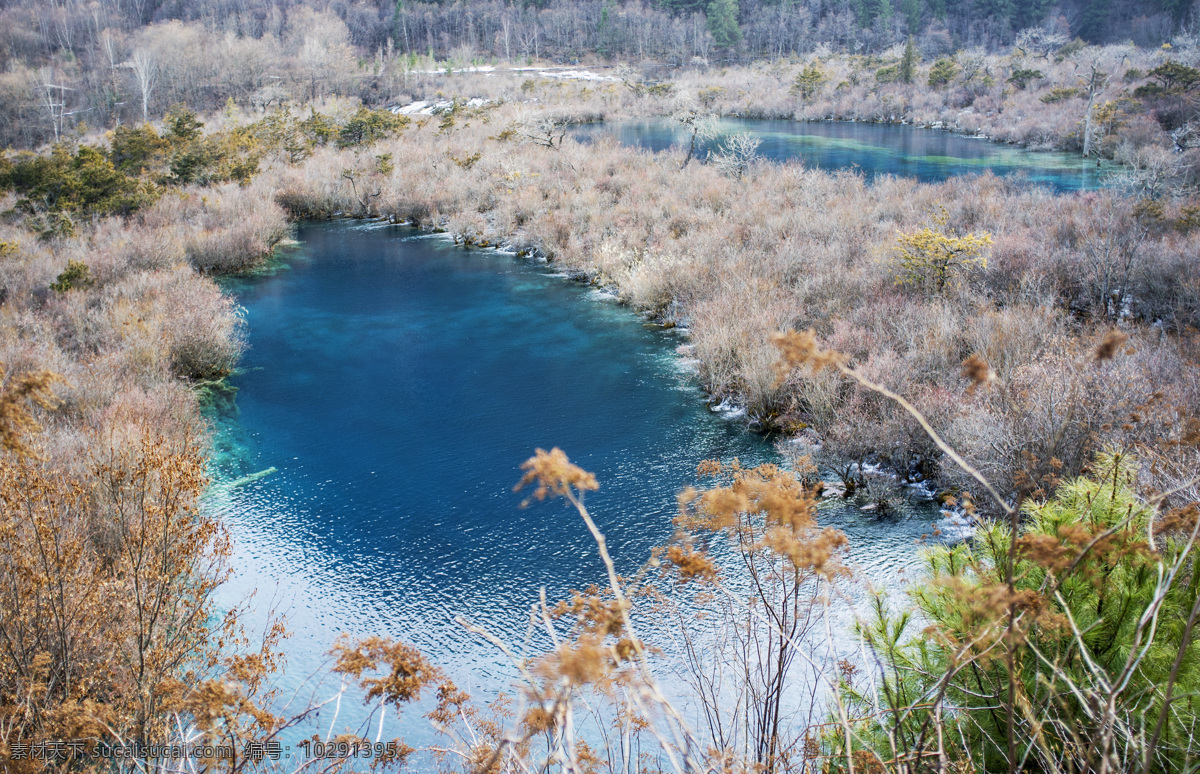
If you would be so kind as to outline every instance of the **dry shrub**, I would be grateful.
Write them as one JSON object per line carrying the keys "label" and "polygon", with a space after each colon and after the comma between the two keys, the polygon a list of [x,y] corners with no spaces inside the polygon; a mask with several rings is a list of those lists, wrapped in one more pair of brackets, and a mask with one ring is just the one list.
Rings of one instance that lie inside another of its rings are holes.
{"label": "dry shrub", "polygon": [[[259,263],[289,231],[284,211],[274,202],[266,191],[254,186],[243,188],[231,183],[208,189],[187,189],[174,196],[164,196],[141,217],[142,224],[150,229],[171,227],[178,233],[188,260],[200,271],[223,273],[240,271]],[[164,247],[170,252],[171,246],[169,240]]]}
{"label": "dry shrub", "polygon": [[1062,322],[1055,317],[1052,310],[1041,307],[1014,306],[1009,308],[985,310],[982,314],[968,318],[964,335],[966,346],[974,354],[979,354],[1001,379],[1006,378],[1018,368],[1035,360],[1042,352],[1060,342]]}
{"label": "dry shrub", "polygon": [[752,414],[758,415],[776,412],[780,407],[775,350],[768,339],[772,333],[790,324],[791,318],[787,305],[777,288],[761,281],[742,285],[738,292],[726,294],[696,304],[690,315],[696,354],[702,362],[701,370],[706,382],[716,396],[741,397]]}
{"label": "dry shrub", "polygon": [[1200,327],[1200,266],[1194,257],[1200,252],[1200,230],[1184,235],[1167,235],[1154,249],[1154,253],[1139,273],[1132,305],[1143,318],[1172,332],[1182,334]]}
{"label": "dry shrub", "polygon": [[294,217],[329,217],[335,212],[351,209],[352,202],[348,190],[343,192],[340,182],[341,164],[341,153],[329,148],[321,148],[302,166],[288,167],[278,173],[275,188],[274,200]]}
{"label": "dry shrub", "polygon": [[[0,527],[7,550],[0,601],[0,632],[10,649],[0,668],[0,684],[11,703],[6,732],[11,743],[39,744],[50,740],[112,738],[150,743],[171,741],[178,732],[172,712],[201,722],[206,713],[218,713],[230,731],[248,714],[258,734],[274,726],[274,718],[248,704],[263,669],[243,669],[237,679],[217,642],[240,636],[231,617],[214,621],[213,592],[225,576],[223,563],[230,546],[216,521],[199,513],[197,502],[205,483],[199,446],[186,436],[175,443],[149,435],[141,424],[138,436],[100,443],[93,437],[86,473],[81,478],[39,463],[0,456]],[[213,667],[222,664],[227,699],[220,708],[203,704]]]}
{"label": "dry shrub", "polygon": [[622,298],[636,308],[661,314],[677,300],[697,297],[704,280],[704,268],[699,260],[673,253],[665,254],[651,253],[642,261],[629,267],[623,279],[619,284]]}
{"label": "dry shrub", "polygon": [[3,289],[5,304],[11,307],[15,305],[25,306],[36,301],[36,297],[44,297],[45,291],[67,264],[48,244],[34,239],[18,227],[0,225],[0,240],[15,246],[15,252],[0,259],[0,285]]}
{"label": "dry shrub", "polygon": [[136,274],[105,293],[103,308],[109,326],[120,333],[119,347],[135,370],[165,367],[174,375],[192,379],[220,378],[232,370],[241,354],[243,347],[239,329],[240,321],[233,302],[213,284],[199,279],[186,266],[167,271]]}
{"label": "dry shrub", "polygon": [[1081,352],[1061,340],[1051,341],[1045,352],[1012,370],[1008,377],[993,384],[956,422],[948,438],[1003,491],[1044,497],[1062,480],[1078,475],[1106,443],[1119,442],[1125,445],[1153,445],[1154,439],[1169,438],[1179,420],[1179,412],[1194,412],[1196,393],[1176,350],[1143,338],[1130,345],[1121,345],[1110,360],[1098,362],[1089,349]]}
{"label": "dry shrub", "polygon": [[173,229],[160,229],[144,230],[137,229],[133,234],[127,246],[128,264],[130,269],[148,271],[168,269],[187,261],[187,252]]}
{"label": "dry shrub", "polygon": [[59,376],[47,371],[28,372],[20,374],[5,373],[0,369],[0,448],[21,455],[31,454],[26,435],[39,429],[30,407],[53,408],[55,403],[51,387]]}

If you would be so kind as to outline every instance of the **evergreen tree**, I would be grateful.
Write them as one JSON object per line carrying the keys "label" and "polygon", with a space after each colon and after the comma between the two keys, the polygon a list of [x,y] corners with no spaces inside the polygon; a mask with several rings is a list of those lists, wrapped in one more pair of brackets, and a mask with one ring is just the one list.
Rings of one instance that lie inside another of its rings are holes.
{"label": "evergreen tree", "polygon": [[707,25],[716,45],[721,48],[726,48],[734,46],[741,40],[741,33],[737,18],[739,10],[738,0],[710,0],[707,11]]}
{"label": "evergreen tree", "polygon": [[[1015,0],[975,0],[973,10],[975,14],[982,18],[991,18],[1012,23],[1015,17],[1016,5]],[[971,4],[963,3],[960,7],[964,12],[972,8]]]}
{"label": "evergreen tree", "polygon": [[1052,4],[1052,0],[1016,0],[1012,28],[1018,30],[1037,26],[1043,22]]}
{"label": "evergreen tree", "polygon": [[859,26],[864,29],[870,28],[878,23],[885,27],[890,23],[894,10],[892,0],[850,0],[849,8],[853,13]]}
{"label": "evergreen tree", "polygon": [[1160,0],[1160,6],[1163,11],[1171,14],[1173,20],[1177,23],[1181,21],[1193,4],[1188,0]]}
{"label": "evergreen tree", "polygon": [[890,23],[893,12],[893,7],[890,0],[878,0],[876,7],[875,22],[879,23],[881,27],[886,28]]}
{"label": "evergreen tree", "polygon": [[905,83],[912,83],[915,76],[916,66],[919,60],[919,54],[916,48],[913,36],[909,35],[900,65],[899,76],[901,81]]}
{"label": "evergreen tree", "polygon": [[857,23],[860,28],[866,28],[870,26],[871,20],[871,8],[868,0],[850,0],[850,7]]}
{"label": "evergreen tree", "polygon": [[[1048,502],[1026,501],[1015,531],[1005,522],[981,527],[973,541],[934,548],[926,555],[926,578],[910,594],[910,608],[894,615],[880,602],[876,620],[862,630],[865,640],[886,667],[878,696],[853,698],[863,706],[885,708],[865,717],[853,739],[868,761],[894,758],[889,739],[921,739],[936,726],[949,745],[943,754],[950,760],[971,760],[975,771],[1005,771],[1012,759],[1004,752],[1010,737],[1025,754],[1020,771],[1089,771],[1182,772],[1194,766],[1200,672],[1192,636],[1200,586],[1189,533],[1195,524],[1178,516],[1182,508],[1160,516],[1137,495],[1137,465],[1125,454],[1109,450],[1095,459],[1093,477],[1064,481]],[[1023,716],[1040,722],[1013,724],[1002,708],[1013,701]],[[885,736],[871,720],[886,713],[898,719]],[[838,730],[829,760],[839,759],[845,738]],[[939,715],[939,703],[954,710]]]}
{"label": "evergreen tree", "polygon": [[597,26],[597,42],[596,49],[598,53],[607,56],[611,53],[611,45],[613,37],[613,31],[611,23],[611,4],[610,0],[606,0],[603,4]]}
{"label": "evergreen tree", "polygon": [[657,0],[658,6],[666,10],[674,15],[687,14],[700,11],[707,11],[707,6],[705,0]]}
{"label": "evergreen tree", "polygon": [[1101,41],[1107,28],[1111,7],[1111,0],[1090,0],[1083,5],[1083,10],[1075,31],[1078,37],[1089,42],[1097,42]]}

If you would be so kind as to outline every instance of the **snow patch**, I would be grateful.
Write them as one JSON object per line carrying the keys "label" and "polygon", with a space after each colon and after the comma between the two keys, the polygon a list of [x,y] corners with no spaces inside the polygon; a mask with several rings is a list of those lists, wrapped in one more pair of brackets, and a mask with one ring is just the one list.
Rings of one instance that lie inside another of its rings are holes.
{"label": "snow patch", "polygon": [[[422,100],[413,102],[407,105],[388,108],[391,113],[399,115],[439,115],[453,108],[454,102],[447,100],[443,100],[436,102]],[[462,105],[468,108],[478,108],[488,105],[491,101],[483,98],[475,97],[467,100]]]}
{"label": "snow patch", "polygon": [[599,82],[612,82],[622,80],[612,76],[605,76],[589,71],[568,71],[562,72],[540,71],[539,75],[549,78],[555,78],[563,80],[577,80]]}
{"label": "snow patch", "polygon": [[727,398],[722,400],[718,403],[709,407],[716,413],[721,414],[723,418],[728,419],[738,418],[746,415],[746,409],[732,402]]}

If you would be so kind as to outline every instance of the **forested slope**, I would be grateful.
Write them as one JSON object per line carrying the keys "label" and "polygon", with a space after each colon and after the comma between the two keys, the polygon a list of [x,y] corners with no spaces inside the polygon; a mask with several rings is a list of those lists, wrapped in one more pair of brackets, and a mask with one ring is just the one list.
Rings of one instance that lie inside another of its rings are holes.
{"label": "forested slope", "polygon": [[[1155,47],[1170,40],[1188,45],[1196,3],[1186,0],[1027,0],[996,2],[977,0],[764,0],[549,0],[527,4],[477,0],[435,3],[400,0],[250,0],[236,3],[223,0],[107,0],[103,2],[16,0],[0,11],[0,145],[31,145],[60,138],[63,129],[83,123],[96,128],[159,117],[169,105],[182,101],[195,110],[219,109],[227,99],[261,105],[331,93],[354,94],[370,105],[395,98],[413,74],[430,68],[476,66],[499,61],[523,64],[586,61],[702,66],[835,53],[879,55],[911,38],[928,62],[961,49],[994,50],[1017,43],[1032,55],[1043,55],[1076,37],[1089,42],[1126,42]],[[286,84],[308,84],[303,94]],[[648,78],[661,77],[662,71],[649,69]]]}

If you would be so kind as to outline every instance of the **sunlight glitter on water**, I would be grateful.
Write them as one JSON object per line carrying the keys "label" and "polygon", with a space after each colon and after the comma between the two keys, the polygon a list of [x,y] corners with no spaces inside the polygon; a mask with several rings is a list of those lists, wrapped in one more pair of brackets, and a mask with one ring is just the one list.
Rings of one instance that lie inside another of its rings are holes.
{"label": "sunlight glitter on water", "polygon": [[[235,537],[237,577],[223,590],[227,605],[255,591],[258,621],[271,603],[287,614],[294,636],[284,645],[289,664],[281,686],[314,695],[310,676],[328,669],[327,651],[341,631],[357,636],[388,634],[416,645],[467,690],[485,698],[508,686],[515,673],[498,652],[455,623],[458,615],[518,641],[542,586],[552,601],[604,578],[595,546],[577,516],[555,501],[520,508],[519,465],[537,447],[559,446],[602,482],[588,500],[622,572],[632,571],[671,536],[676,492],[695,481],[695,465],[709,457],[752,464],[779,460],[772,442],[709,410],[691,372],[678,364],[679,335],[644,327],[642,317],[578,284],[546,274],[542,264],[491,251],[467,250],[403,227],[361,229],[338,224],[303,225],[287,270],[229,283],[246,310],[250,348],[240,373],[232,379],[237,401],[215,404],[218,433],[213,486],[206,506],[223,514]],[[825,517],[851,535],[853,560],[879,581],[920,565],[913,545],[937,514],[926,508],[885,522],[836,505]],[[353,724],[363,713],[344,702],[344,718]],[[425,724],[416,719],[406,730],[419,742]],[[336,693],[336,682],[315,689],[318,698]]]}

